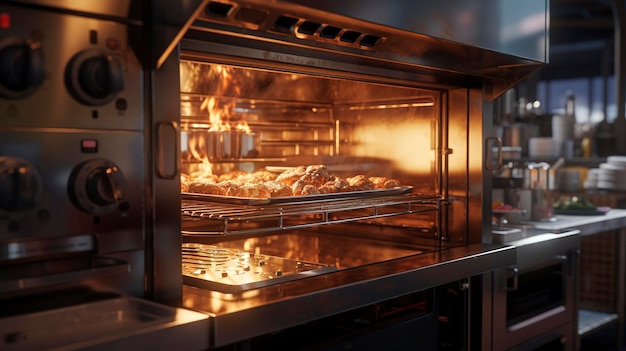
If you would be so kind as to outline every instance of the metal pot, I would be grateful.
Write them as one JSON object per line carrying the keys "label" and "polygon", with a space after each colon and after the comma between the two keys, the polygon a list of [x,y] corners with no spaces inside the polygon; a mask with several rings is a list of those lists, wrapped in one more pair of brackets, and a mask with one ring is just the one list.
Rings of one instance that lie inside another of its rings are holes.
{"label": "metal pot", "polygon": [[246,133],[235,131],[208,131],[208,154],[210,160],[223,160],[256,157],[258,156],[256,137],[256,133]]}
{"label": "metal pot", "polygon": [[205,160],[214,161],[229,160],[245,158],[253,158],[259,156],[257,141],[257,137],[255,133],[247,133],[235,131],[209,131],[208,129],[199,128],[181,132],[182,138],[182,150],[190,155],[191,159],[199,161]]}
{"label": "metal pot", "polygon": [[504,146],[514,146],[521,147],[522,156],[528,156],[528,141],[530,138],[539,136],[539,126],[534,124],[524,123],[514,123],[510,124],[499,126],[499,136],[501,137]]}

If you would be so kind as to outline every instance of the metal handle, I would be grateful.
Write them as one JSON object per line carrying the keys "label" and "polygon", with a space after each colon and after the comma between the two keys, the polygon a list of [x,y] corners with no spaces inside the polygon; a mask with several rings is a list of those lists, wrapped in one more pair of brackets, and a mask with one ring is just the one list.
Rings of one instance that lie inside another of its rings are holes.
{"label": "metal handle", "polygon": [[[517,268],[510,268],[506,269],[507,274],[505,281],[505,291],[509,292],[511,291],[515,291],[518,289],[518,285],[519,271]],[[513,284],[511,285],[508,284],[508,279],[509,277],[513,278]]]}
{"label": "metal handle", "polygon": [[580,250],[577,249],[572,251],[565,255],[558,255],[554,256],[554,259],[559,260],[565,262],[566,266],[566,273],[571,275],[574,271],[575,272],[577,261],[577,259],[580,254]]}
{"label": "metal handle", "polygon": [[[500,169],[503,163],[502,150],[502,142],[501,138],[497,137],[489,137],[485,139],[485,149],[487,153],[485,158],[486,162],[486,169],[491,171]],[[490,147],[490,143],[495,140],[497,147],[497,163],[495,167],[491,165],[492,157],[492,148]]]}
{"label": "metal handle", "polygon": [[[177,123],[173,121],[164,121],[156,124],[155,142],[156,142],[156,172],[157,176],[161,178],[170,180],[175,178],[179,173],[179,164],[176,150],[180,147],[180,137]],[[165,156],[168,149],[172,151],[173,157],[172,159],[173,163],[171,166],[172,171],[169,174],[166,169],[167,161]],[[168,131],[171,131],[174,141],[174,145],[169,144],[164,141],[168,139],[165,136]]]}

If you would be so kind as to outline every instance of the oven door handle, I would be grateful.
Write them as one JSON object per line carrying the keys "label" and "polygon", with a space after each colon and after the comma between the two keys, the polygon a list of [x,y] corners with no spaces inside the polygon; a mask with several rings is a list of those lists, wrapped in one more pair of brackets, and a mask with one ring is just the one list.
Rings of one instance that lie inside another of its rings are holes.
{"label": "oven door handle", "polygon": [[[155,140],[156,148],[156,173],[159,178],[170,180],[175,179],[179,172],[178,152],[176,151],[180,144],[180,137],[177,123],[173,121],[163,121],[156,124],[156,136]],[[167,158],[170,158],[173,163],[168,165]]]}
{"label": "oven door handle", "polygon": [[[504,289],[508,292],[512,291],[516,291],[518,288],[518,284],[519,272],[518,268],[509,268],[505,269],[505,271],[506,276]],[[509,282],[509,278],[512,278],[512,283],[513,284],[509,285],[508,280]]]}
{"label": "oven door handle", "polygon": [[564,255],[557,255],[553,257],[556,259],[565,262],[566,266],[566,274],[571,274],[575,271],[576,267],[575,267],[578,255],[580,254],[580,250],[576,250]]}

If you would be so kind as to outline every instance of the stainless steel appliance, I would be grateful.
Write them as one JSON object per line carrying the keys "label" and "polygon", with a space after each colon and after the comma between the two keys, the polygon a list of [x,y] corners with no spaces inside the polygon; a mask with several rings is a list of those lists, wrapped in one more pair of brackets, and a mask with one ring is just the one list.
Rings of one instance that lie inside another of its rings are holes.
{"label": "stainless steel appliance", "polygon": [[[481,292],[468,284],[469,278],[514,264],[514,248],[491,243],[490,212],[490,175],[485,170],[485,150],[491,150],[490,101],[546,62],[546,1],[533,1],[523,6],[538,21],[525,36],[494,37],[492,24],[520,23],[519,12],[500,1],[447,1],[431,4],[360,2],[257,1],[105,2],[96,8],[67,1],[13,1],[2,7],[1,37],[21,37],[16,62],[30,62],[31,68],[23,70],[29,88],[5,83],[12,92],[1,99],[3,113],[1,152],[12,162],[3,185],[12,196],[7,212],[12,212],[2,238],[9,246],[27,236],[57,244],[64,235],[92,238],[94,248],[83,251],[91,259],[94,253],[128,263],[131,273],[106,278],[69,275],[71,285],[96,285],[145,299],[201,312],[210,322],[187,343],[202,347],[232,349],[270,345],[281,347],[295,336],[302,349],[386,345],[393,339],[398,347],[457,348],[482,346],[469,331],[482,321],[482,310],[469,307]],[[396,179],[400,185],[389,189],[354,190],[338,194],[254,198],[205,194],[181,188],[201,172],[205,177],[262,171],[280,173],[301,166],[322,165],[335,177],[381,176]],[[41,79],[38,54],[37,38],[59,37],[70,32],[59,44],[43,42],[42,49],[70,45],[71,49],[59,51]],[[18,19],[40,13],[42,36]],[[11,300],[28,292],[18,289],[6,293]],[[120,36],[99,29],[98,24],[116,28]],[[252,130],[253,136],[239,130],[240,121]],[[41,228],[45,221],[57,223],[48,231]],[[38,151],[61,153],[39,158]],[[42,255],[39,261],[44,265],[52,259]],[[25,139],[24,152],[15,146]],[[32,120],[8,117],[30,115]],[[63,283],[52,278],[55,289]],[[17,315],[28,318],[30,310]]]}
{"label": "stainless steel appliance", "polygon": [[580,240],[578,230],[568,230],[558,233],[548,233],[530,236],[508,242],[517,247],[517,257],[515,266],[495,271],[493,275],[493,333],[492,346],[494,350],[507,350],[512,349],[529,350],[546,349],[575,350],[577,342],[577,326],[576,273],[579,257]]}
{"label": "stainless steel appliance", "polygon": [[174,342],[200,349],[202,344],[208,344],[206,335],[193,331],[207,329],[207,316],[176,307],[156,304],[146,299],[160,296],[151,287],[154,273],[151,248],[151,233],[146,228],[150,220],[151,206],[145,202],[149,188],[146,170],[146,128],[143,79],[144,69],[128,44],[131,28],[141,28],[141,23],[126,17],[126,13],[109,11],[112,5],[88,8],[102,13],[88,13],[24,3],[10,5],[5,2],[0,7],[0,227],[0,286],[2,338],[0,349],[17,350],[25,349],[130,347],[143,343],[159,348],[168,347],[155,342],[154,335],[167,335]]}

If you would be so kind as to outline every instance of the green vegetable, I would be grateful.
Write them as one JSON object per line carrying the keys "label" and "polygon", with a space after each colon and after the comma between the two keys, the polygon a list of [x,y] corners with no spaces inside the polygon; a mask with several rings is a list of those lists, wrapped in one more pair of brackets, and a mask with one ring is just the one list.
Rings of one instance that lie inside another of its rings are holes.
{"label": "green vegetable", "polygon": [[585,196],[572,196],[570,197],[563,197],[561,198],[553,204],[553,207],[557,209],[570,210],[594,210],[598,207],[589,201]]}

